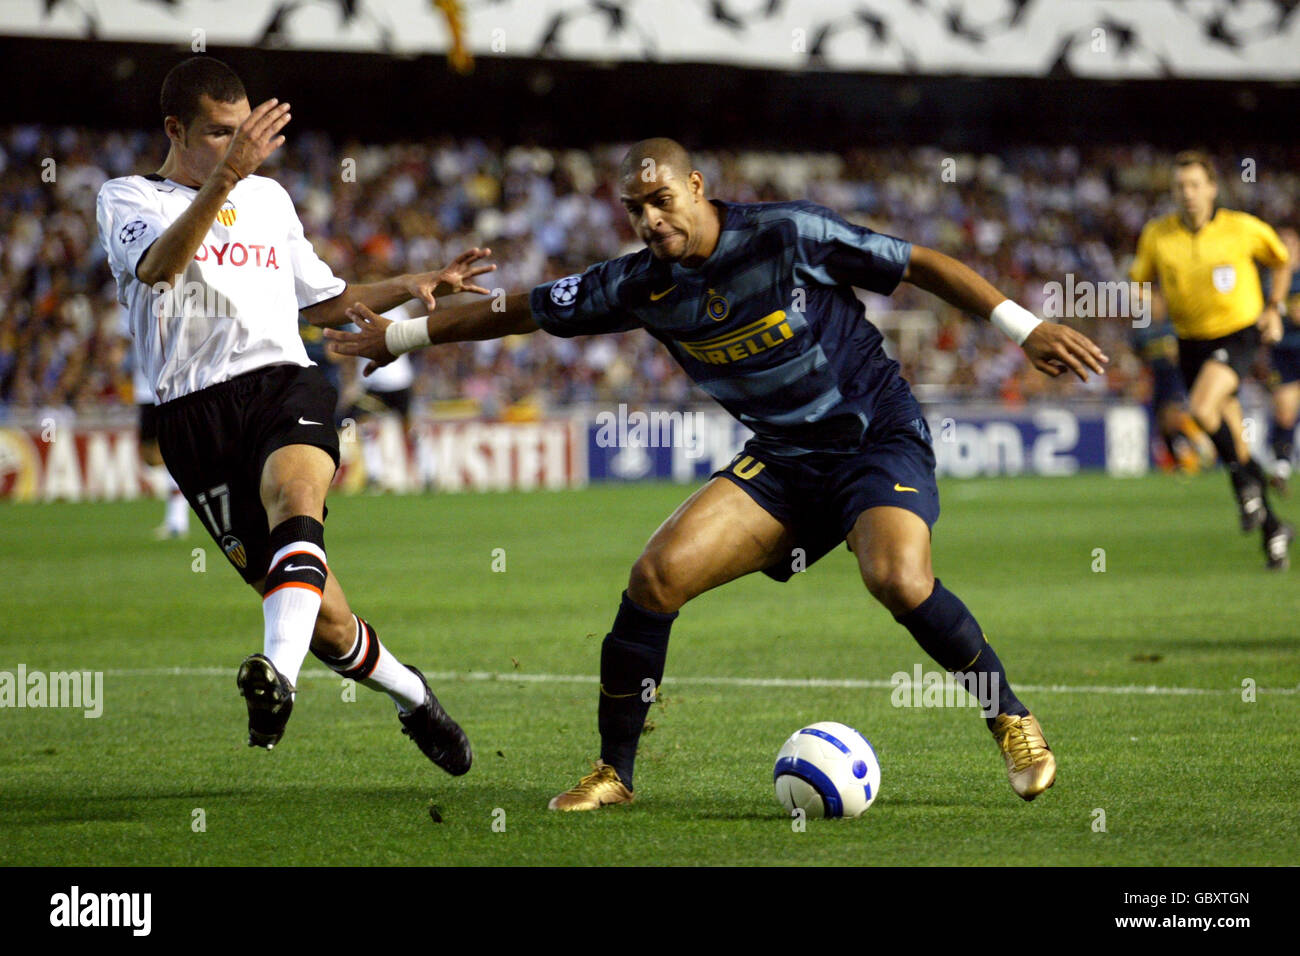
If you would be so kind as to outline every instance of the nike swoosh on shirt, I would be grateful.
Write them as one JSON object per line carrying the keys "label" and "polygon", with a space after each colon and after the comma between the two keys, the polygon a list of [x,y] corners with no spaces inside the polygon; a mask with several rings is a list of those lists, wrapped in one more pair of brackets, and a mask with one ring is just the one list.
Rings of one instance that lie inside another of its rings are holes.
{"label": "nike swoosh on shirt", "polygon": [[319,574],[324,578],[327,576],[317,568],[309,566],[298,566],[285,564],[284,569],[286,572],[297,571],[312,571]]}
{"label": "nike swoosh on shirt", "polygon": [[665,296],[675,289],[677,286],[675,285],[663,291],[658,293],[651,292],[649,297],[651,301],[657,301]]}
{"label": "nike swoosh on shirt", "polygon": [[910,492],[917,493],[917,489],[912,487],[903,486],[899,483],[896,482],[894,486],[894,490],[900,492]]}
{"label": "nike swoosh on shirt", "polygon": [[322,422],[310,421],[306,420],[300,416],[297,422],[301,425],[322,425]]}

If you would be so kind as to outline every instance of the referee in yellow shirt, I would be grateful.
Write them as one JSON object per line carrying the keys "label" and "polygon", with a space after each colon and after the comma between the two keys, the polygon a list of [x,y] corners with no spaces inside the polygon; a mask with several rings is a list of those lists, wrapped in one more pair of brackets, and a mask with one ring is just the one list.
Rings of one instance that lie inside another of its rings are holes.
{"label": "referee in yellow shirt", "polygon": [[[1179,342],[1179,365],[1189,393],[1189,411],[1212,441],[1228,469],[1239,506],[1242,531],[1261,530],[1269,568],[1286,569],[1293,529],[1274,515],[1266,501],[1267,476],[1252,456],[1242,433],[1242,409],[1236,393],[1260,345],[1278,342],[1282,334],[1281,301],[1290,284],[1291,266],[1286,249],[1272,227],[1245,212],[1216,208],[1217,178],[1213,164],[1204,154],[1188,151],[1175,156],[1173,194],[1180,211],[1148,222],[1141,232],[1130,278],[1137,282],[1157,281]],[[1272,269],[1271,300],[1265,304],[1256,263]]]}

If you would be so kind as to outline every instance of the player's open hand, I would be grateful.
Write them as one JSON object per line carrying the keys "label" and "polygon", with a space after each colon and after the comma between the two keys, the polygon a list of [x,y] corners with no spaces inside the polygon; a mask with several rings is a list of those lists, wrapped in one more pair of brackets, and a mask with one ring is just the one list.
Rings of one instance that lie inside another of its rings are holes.
{"label": "player's open hand", "polygon": [[285,137],[278,134],[290,120],[290,103],[282,103],[273,98],[258,105],[235,131],[223,160],[242,179],[255,172],[266,159],[285,142]]}
{"label": "player's open hand", "polygon": [[472,248],[462,253],[450,264],[440,271],[423,273],[406,276],[406,289],[412,297],[422,301],[430,313],[436,308],[436,297],[457,294],[461,292],[474,292],[480,294],[490,294],[490,290],[471,281],[475,277],[495,270],[497,265],[478,263],[482,259],[492,254],[490,249]]}
{"label": "player's open hand", "polygon": [[472,281],[475,277],[496,270],[497,265],[479,262],[492,254],[489,248],[472,248],[462,253],[451,263],[435,275],[438,285],[435,294],[450,295],[462,292],[471,292],[484,295],[490,294],[490,290]]}
{"label": "player's open hand", "polygon": [[1021,346],[1035,368],[1055,378],[1068,370],[1073,371],[1081,381],[1088,381],[1088,369],[1099,375],[1104,373],[1103,365],[1110,360],[1088,337],[1068,326],[1045,321],[1034,327]]}
{"label": "player's open hand", "polygon": [[1283,324],[1279,309],[1269,304],[1261,313],[1257,322],[1261,335],[1261,340],[1264,345],[1274,345],[1283,338]]}
{"label": "player's open hand", "polygon": [[386,329],[392,323],[361,303],[354,303],[345,310],[348,318],[358,326],[359,331],[353,332],[330,328],[324,329],[324,335],[329,341],[328,349],[335,354],[345,356],[355,356],[371,359],[363,371],[363,376],[369,376],[377,369],[395,360],[395,356],[388,350],[385,335]]}

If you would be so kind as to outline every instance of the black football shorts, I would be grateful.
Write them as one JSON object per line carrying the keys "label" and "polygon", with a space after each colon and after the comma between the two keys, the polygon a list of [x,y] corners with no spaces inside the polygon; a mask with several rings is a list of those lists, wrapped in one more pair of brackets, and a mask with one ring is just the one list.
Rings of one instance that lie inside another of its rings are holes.
{"label": "black football shorts", "polygon": [[152,403],[138,403],[138,441],[143,444],[157,441],[157,417],[156,406]]}
{"label": "black football shorts", "polygon": [[1260,333],[1256,326],[1251,325],[1225,336],[1210,340],[1179,339],[1179,363],[1186,388],[1190,391],[1201,368],[1207,361],[1214,360],[1229,366],[1237,375],[1240,381],[1246,380],[1250,375],[1251,368],[1261,343]]}
{"label": "black football shorts", "polygon": [[261,475],[267,458],[278,448],[298,443],[320,447],[339,463],[339,442],[333,419],[339,395],[318,368],[283,364],[259,369],[157,406],[158,445],[167,467],[190,504],[230,562],[249,584],[265,577],[270,559],[268,518],[260,498]]}

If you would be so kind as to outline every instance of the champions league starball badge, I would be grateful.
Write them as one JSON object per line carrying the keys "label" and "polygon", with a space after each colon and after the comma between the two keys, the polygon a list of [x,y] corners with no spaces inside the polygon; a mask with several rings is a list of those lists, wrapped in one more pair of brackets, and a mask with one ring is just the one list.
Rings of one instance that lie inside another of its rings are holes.
{"label": "champions league starball badge", "polygon": [[139,238],[148,230],[145,222],[141,220],[135,220],[124,225],[120,231],[119,236],[120,241],[124,244],[129,244],[135,241]]}
{"label": "champions league starball badge", "polygon": [[557,305],[563,307],[569,307],[574,303],[581,280],[581,275],[571,275],[555,282],[550,291],[551,300]]}

